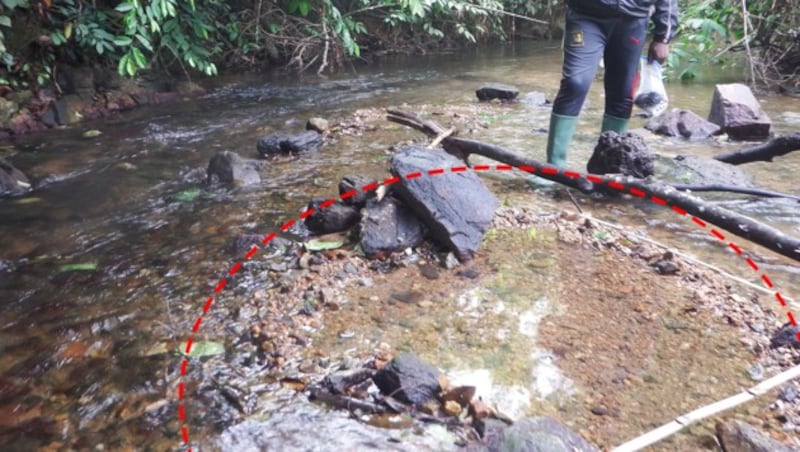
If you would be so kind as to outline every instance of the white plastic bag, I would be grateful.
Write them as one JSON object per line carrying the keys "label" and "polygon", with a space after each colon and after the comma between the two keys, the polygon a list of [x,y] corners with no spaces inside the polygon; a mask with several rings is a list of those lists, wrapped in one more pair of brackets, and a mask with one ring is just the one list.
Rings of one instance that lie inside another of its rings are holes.
{"label": "white plastic bag", "polygon": [[639,84],[634,99],[634,104],[638,107],[646,112],[651,117],[658,116],[666,110],[668,105],[668,98],[663,81],[663,71],[661,65],[656,61],[647,62],[646,58],[643,58],[640,67],[640,77]]}

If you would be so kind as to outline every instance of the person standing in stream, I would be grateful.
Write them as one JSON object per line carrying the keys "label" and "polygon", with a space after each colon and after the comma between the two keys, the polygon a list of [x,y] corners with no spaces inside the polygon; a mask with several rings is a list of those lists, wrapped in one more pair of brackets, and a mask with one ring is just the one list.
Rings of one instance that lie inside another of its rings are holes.
{"label": "person standing in stream", "polygon": [[613,131],[620,133],[626,131],[632,111],[634,93],[637,82],[639,64],[647,32],[648,18],[654,23],[653,36],[648,53],[648,61],[664,62],[668,55],[670,42],[678,26],[678,9],[677,0],[567,0],[566,23],[564,32],[562,78],[559,90],[553,105],[547,143],[547,162],[558,167],[565,167],[568,148],[575,131],[579,115],[593,79],[601,57],[604,61],[605,110],[600,132]]}

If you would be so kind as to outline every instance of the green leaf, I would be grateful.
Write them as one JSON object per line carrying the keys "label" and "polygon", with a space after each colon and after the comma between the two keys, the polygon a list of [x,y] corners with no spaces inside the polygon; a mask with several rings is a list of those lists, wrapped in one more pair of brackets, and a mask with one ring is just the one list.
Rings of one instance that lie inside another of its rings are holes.
{"label": "green leaf", "polygon": [[115,10],[119,12],[124,13],[128,12],[134,9],[135,7],[132,3],[128,2],[123,2],[116,6]]}
{"label": "green leaf", "polygon": [[4,16],[0,16],[0,25],[8,27],[11,27],[11,20],[8,16],[2,15]]}
{"label": "green leaf", "polygon": [[344,244],[344,240],[335,240],[327,241],[316,239],[312,239],[304,243],[305,248],[309,251],[322,251],[336,249],[341,248]]}
{"label": "green leaf", "polygon": [[138,68],[146,68],[147,64],[147,60],[143,53],[137,48],[135,46],[132,50],[133,58]]}
{"label": "green leaf", "polygon": [[102,135],[102,132],[98,130],[94,129],[86,131],[81,135],[86,138],[91,138],[96,137]]}
{"label": "green leaf", "polygon": [[130,37],[126,36],[116,36],[114,39],[114,44],[121,47],[128,46],[132,43],[132,39]]}
{"label": "green leaf", "polygon": [[201,190],[197,188],[193,188],[184,190],[175,194],[174,199],[181,202],[189,202],[194,200],[200,196]]}
{"label": "green leaf", "polygon": [[76,271],[95,271],[97,268],[97,263],[91,262],[83,262],[81,263],[76,263],[64,264],[59,267],[59,273],[71,272]]}
{"label": "green leaf", "polygon": [[225,354],[225,349],[223,344],[215,341],[201,341],[199,342],[193,343],[189,353],[186,353],[185,347],[181,347],[180,352],[183,356],[198,357],[204,357]]}

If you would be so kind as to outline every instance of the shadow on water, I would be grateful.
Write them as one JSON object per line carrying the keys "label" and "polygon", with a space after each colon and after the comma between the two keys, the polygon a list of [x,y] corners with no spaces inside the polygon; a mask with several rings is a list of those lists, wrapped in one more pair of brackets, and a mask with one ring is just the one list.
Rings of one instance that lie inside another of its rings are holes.
{"label": "shadow on water", "polygon": [[[230,237],[241,232],[265,233],[300,210],[312,195],[331,196],[340,175],[356,173],[384,175],[387,147],[418,136],[409,131],[376,131],[369,142],[346,136],[316,155],[272,160],[262,172],[262,186],[246,191],[211,189],[202,185],[208,160],[216,151],[229,150],[255,157],[255,142],[262,134],[282,130],[300,131],[309,116],[342,118],[359,108],[426,105],[474,104],[474,89],[486,80],[513,83],[525,91],[543,91],[552,99],[561,73],[557,44],[535,44],[451,55],[378,62],[373,66],[327,77],[288,78],[250,75],[222,78],[207,96],[174,104],[145,107],[109,119],[19,139],[0,150],[40,188],[24,198],[0,201],[0,300],[3,310],[0,332],[0,442],[20,451],[43,446],[82,448],[98,443],[116,446],[166,448],[176,445],[178,436],[172,394],[177,357],[149,351],[159,343],[174,349],[191,328],[199,305],[231,258]],[[547,126],[549,110],[522,104],[503,105],[480,117],[483,126],[474,136],[542,159],[546,135],[538,130]],[[712,244],[697,240],[696,231],[666,214],[625,207],[625,216],[608,214],[615,223],[648,224],[655,235],[676,236],[675,245],[720,261],[729,258]],[[726,201],[725,206],[763,219],[794,235],[800,234],[800,211],[795,204],[763,200]],[[602,88],[596,82],[584,110],[569,165],[580,170],[589,155],[603,109]],[[800,159],[790,154],[778,164],[749,166],[760,185],[799,195],[794,176],[800,172]],[[672,104],[706,114],[713,90],[711,84],[669,85]],[[681,143],[655,138],[651,146],[662,154],[690,153],[708,156],[737,146],[724,142]],[[795,130],[800,122],[792,100],[770,96],[762,102],[781,133]],[[796,267],[774,263],[779,282],[797,281]],[[431,356],[448,365],[448,352],[430,343]],[[82,134],[91,127],[103,131],[101,136],[87,139]],[[497,366],[489,361],[472,367]],[[531,372],[531,361],[520,372]],[[690,248],[681,237],[693,239]]]}

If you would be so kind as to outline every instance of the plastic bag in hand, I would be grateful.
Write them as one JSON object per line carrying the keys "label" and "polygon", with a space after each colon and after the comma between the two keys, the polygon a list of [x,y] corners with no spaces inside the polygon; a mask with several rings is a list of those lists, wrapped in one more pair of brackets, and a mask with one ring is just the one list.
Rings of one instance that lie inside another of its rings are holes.
{"label": "plastic bag in hand", "polygon": [[656,61],[647,62],[645,57],[643,59],[640,71],[640,81],[634,99],[634,104],[638,107],[646,112],[649,116],[658,116],[666,110],[668,105],[668,98],[663,81],[663,71],[661,65]]}

